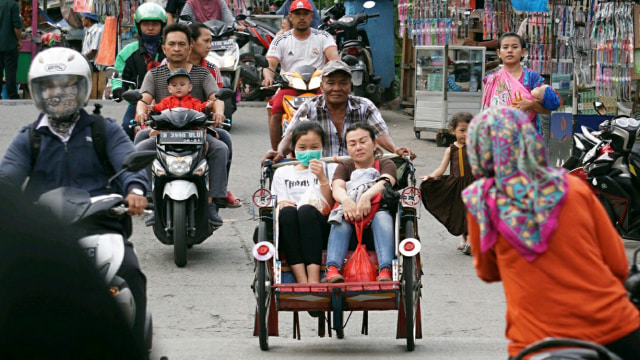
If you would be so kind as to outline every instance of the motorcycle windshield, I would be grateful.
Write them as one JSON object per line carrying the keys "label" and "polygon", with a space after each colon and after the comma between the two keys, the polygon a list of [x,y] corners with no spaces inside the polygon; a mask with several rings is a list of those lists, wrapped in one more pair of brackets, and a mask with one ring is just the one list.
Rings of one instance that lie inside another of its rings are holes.
{"label": "motorcycle windshield", "polygon": [[57,218],[64,224],[71,224],[81,219],[84,214],[91,205],[91,196],[87,191],[75,188],[61,187],[45,193],[40,196],[37,202],[38,205],[47,208]]}
{"label": "motorcycle windshield", "polygon": [[187,129],[200,127],[206,124],[207,118],[203,113],[191,109],[183,108],[166,109],[159,114],[149,116],[154,121],[153,128],[166,129]]}

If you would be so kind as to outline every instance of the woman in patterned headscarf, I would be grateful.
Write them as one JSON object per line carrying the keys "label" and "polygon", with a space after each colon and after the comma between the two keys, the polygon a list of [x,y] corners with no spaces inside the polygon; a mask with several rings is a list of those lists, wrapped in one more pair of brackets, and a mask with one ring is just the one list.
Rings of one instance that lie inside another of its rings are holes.
{"label": "woman in patterned headscarf", "polygon": [[511,107],[495,107],[484,110],[470,122],[467,139],[469,164],[476,181],[463,191],[463,200],[468,209],[469,238],[478,276],[486,282],[502,281],[505,289],[508,351],[512,357],[529,344],[549,336],[584,339],[605,345],[624,359],[640,359],[640,315],[628,298],[622,282],[628,277],[628,263],[623,243],[598,200],[584,181],[547,165],[544,146],[535,129],[522,112]]}

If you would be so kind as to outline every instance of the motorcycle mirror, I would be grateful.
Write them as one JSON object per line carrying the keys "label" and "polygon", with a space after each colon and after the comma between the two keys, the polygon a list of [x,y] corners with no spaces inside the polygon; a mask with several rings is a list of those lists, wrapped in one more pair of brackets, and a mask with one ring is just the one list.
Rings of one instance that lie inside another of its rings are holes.
{"label": "motorcycle mirror", "polygon": [[245,20],[248,17],[244,14],[239,14],[236,16],[236,20],[239,21]]}
{"label": "motorcycle mirror", "polygon": [[150,150],[148,151],[137,151],[133,152],[126,157],[122,164],[122,168],[108,180],[106,188],[110,190],[112,182],[116,179],[123,173],[127,171],[134,172],[140,171],[146,167],[151,164],[156,157],[156,150]]}
{"label": "motorcycle mirror", "polygon": [[112,79],[115,78],[120,77],[120,75],[118,71],[115,67],[107,67],[106,71],[105,69],[105,74],[108,79]]}
{"label": "motorcycle mirror", "polygon": [[193,22],[193,18],[189,15],[180,15],[179,18],[179,20],[186,23],[190,23]]}
{"label": "motorcycle mirror", "polygon": [[135,90],[129,90],[124,93],[123,92],[122,98],[126,100],[127,102],[131,103],[135,103],[142,99],[142,94]]}
{"label": "motorcycle mirror", "polygon": [[373,8],[376,4],[376,2],[374,1],[366,1],[363,5],[363,6],[365,9],[369,9]]}
{"label": "motorcycle mirror", "polygon": [[607,112],[606,106],[601,102],[595,101],[593,104],[594,109],[597,113],[601,115],[605,115]]}
{"label": "motorcycle mirror", "polygon": [[269,68],[269,64],[268,61],[265,56],[264,56],[260,54],[256,54],[255,56],[255,60],[258,65],[263,68]]}
{"label": "motorcycle mirror", "polygon": [[356,65],[359,62],[358,58],[352,55],[345,55],[342,57],[342,61],[346,63],[347,65],[352,66]]}
{"label": "motorcycle mirror", "polygon": [[124,160],[122,165],[127,171],[136,172],[141,170],[145,168],[153,162],[157,155],[155,150],[148,151],[137,151],[132,153]]}
{"label": "motorcycle mirror", "polygon": [[218,90],[215,95],[217,100],[218,99],[223,100],[223,101],[230,98],[235,94],[232,90],[227,88],[223,88],[223,89]]}

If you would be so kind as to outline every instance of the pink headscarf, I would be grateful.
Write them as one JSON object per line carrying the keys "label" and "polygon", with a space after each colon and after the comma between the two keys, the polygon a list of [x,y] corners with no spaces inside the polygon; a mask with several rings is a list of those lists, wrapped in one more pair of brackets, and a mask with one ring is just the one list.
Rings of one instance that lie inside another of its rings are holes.
{"label": "pink headscarf", "polygon": [[187,0],[187,2],[190,6],[195,16],[196,20],[203,23],[209,20],[221,20],[222,14],[220,4],[220,0]]}

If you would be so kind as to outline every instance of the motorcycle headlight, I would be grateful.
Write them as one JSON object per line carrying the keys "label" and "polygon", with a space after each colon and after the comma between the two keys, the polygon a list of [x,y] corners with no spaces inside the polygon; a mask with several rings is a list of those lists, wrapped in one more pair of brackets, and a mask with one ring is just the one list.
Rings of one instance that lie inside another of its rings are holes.
{"label": "motorcycle headlight", "polygon": [[157,159],[153,161],[152,168],[152,173],[156,175],[157,176],[162,176],[166,175],[166,171],[159,161]]}
{"label": "motorcycle headlight", "polygon": [[358,71],[360,70],[356,71],[353,71],[352,74],[352,82],[353,86],[361,86],[363,81],[363,71]]}
{"label": "motorcycle headlight", "polygon": [[189,172],[193,160],[193,156],[189,155],[185,156],[177,156],[165,155],[165,161],[167,165],[167,171],[175,175],[180,176],[185,174]]}
{"label": "motorcycle headlight", "polygon": [[235,68],[236,58],[233,54],[225,54],[225,55],[222,59],[222,64],[221,68]]}
{"label": "motorcycle headlight", "polygon": [[309,83],[309,90],[314,89],[316,89],[320,88],[321,84],[322,77],[320,76],[316,76],[318,77],[312,77]]}
{"label": "motorcycle headlight", "polygon": [[288,77],[289,84],[287,85],[290,87],[297,90],[301,90],[305,91],[307,90],[307,86],[305,82],[300,78],[294,77]]}
{"label": "motorcycle headlight", "polygon": [[195,175],[201,176],[203,175],[207,175],[208,173],[208,165],[206,161],[207,160],[202,160],[201,162],[196,168],[193,173]]}

